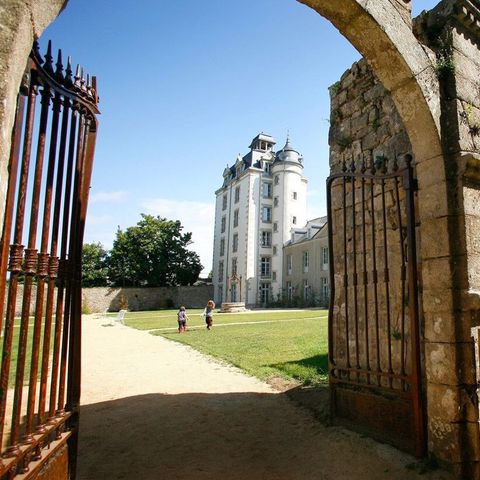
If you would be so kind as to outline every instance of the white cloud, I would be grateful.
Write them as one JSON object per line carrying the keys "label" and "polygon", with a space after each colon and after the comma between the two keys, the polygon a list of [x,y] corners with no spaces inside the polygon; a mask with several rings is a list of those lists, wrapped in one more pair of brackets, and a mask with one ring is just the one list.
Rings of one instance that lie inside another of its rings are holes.
{"label": "white cloud", "polygon": [[165,199],[160,198],[153,198],[141,200],[140,205],[144,213],[161,216],[170,220],[179,220],[184,228],[183,232],[192,232],[192,244],[189,248],[198,254],[204,267],[202,275],[209,273],[212,267],[214,224],[215,206],[214,202],[210,203]]}
{"label": "white cloud", "polygon": [[112,221],[112,216],[110,215],[98,215],[90,214],[90,212],[87,216],[87,223],[88,227],[96,226],[109,225]]}
{"label": "white cloud", "polygon": [[111,192],[97,192],[91,195],[89,199],[90,203],[119,203],[125,200],[127,196],[127,192],[123,191],[115,191]]}

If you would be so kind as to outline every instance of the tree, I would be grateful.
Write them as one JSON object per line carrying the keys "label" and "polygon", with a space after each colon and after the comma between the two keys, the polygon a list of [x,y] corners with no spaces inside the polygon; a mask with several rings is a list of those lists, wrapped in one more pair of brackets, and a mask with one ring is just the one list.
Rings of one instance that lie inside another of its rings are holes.
{"label": "tree", "polygon": [[108,252],[106,251],[101,243],[88,243],[83,245],[82,258],[82,286],[87,287],[106,286],[108,281]]}
{"label": "tree", "polygon": [[191,242],[192,233],[182,233],[183,228],[180,222],[141,213],[141,219],[136,226],[129,227],[124,231],[118,229],[110,257],[110,276],[112,284],[116,286],[172,286],[193,284],[197,279],[203,267],[197,254],[187,249]]}

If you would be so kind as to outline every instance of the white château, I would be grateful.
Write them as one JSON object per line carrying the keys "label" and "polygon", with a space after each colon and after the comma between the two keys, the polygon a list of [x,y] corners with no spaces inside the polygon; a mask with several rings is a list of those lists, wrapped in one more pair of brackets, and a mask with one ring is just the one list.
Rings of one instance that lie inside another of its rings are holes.
{"label": "white ch\u00e2teau", "polygon": [[285,145],[280,151],[274,152],[275,141],[272,136],[260,132],[252,141],[249,147],[250,151],[244,156],[239,155],[234,164],[226,167],[223,173],[223,186],[216,191],[215,224],[213,262],[213,273],[214,295],[216,303],[229,302],[244,302],[247,306],[264,305],[282,295],[283,273],[283,246],[291,237],[292,229],[306,224],[307,181],[303,175],[303,158],[299,152],[292,147],[288,137]]}

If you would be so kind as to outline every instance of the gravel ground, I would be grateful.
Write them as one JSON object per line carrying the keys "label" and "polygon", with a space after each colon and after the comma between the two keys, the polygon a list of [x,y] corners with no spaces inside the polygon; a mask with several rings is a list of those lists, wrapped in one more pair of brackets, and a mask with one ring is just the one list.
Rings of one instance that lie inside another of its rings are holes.
{"label": "gravel ground", "polygon": [[438,470],[422,473],[422,468],[413,458],[392,448],[338,427],[327,427],[315,420],[310,411],[295,404],[287,395],[231,366],[218,362],[186,346],[120,325],[105,326],[105,319],[91,315],[83,318],[83,377],[78,476],[79,480],[137,479],[142,480],[358,480],[450,480],[451,476]]}

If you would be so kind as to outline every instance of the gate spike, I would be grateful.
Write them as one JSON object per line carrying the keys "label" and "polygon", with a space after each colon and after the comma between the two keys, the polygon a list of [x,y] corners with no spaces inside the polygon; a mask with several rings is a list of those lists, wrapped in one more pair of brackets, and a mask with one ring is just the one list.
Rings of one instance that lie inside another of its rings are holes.
{"label": "gate spike", "polygon": [[51,40],[49,40],[48,43],[47,51],[45,57],[45,61],[44,68],[46,72],[53,75],[54,74],[53,67],[52,45],[52,44]]}
{"label": "gate spike", "polygon": [[76,90],[80,90],[81,88],[81,82],[80,84],[81,76],[81,68],[80,64],[77,64],[76,71],[74,78],[74,87]]}
{"label": "gate spike", "polygon": [[55,75],[59,82],[63,84],[64,80],[63,69],[62,56],[62,52],[59,48],[58,52]]}
{"label": "gate spike", "polygon": [[356,164],[354,155],[352,155],[351,165],[351,169],[350,169],[352,173],[355,173],[356,169]]}
{"label": "gate spike", "polygon": [[67,66],[65,72],[65,86],[70,89],[73,85],[72,73],[72,67],[71,56],[68,56],[67,62]]}
{"label": "gate spike", "polygon": [[343,153],[342,155],[342,172],[346,172],[347,170],[347,168],[345,159],[345,155]]}
{"label": "gate spike", "polygon": [[92,99],[93,97],[92,91],[91,78],[89,74],[87,74],[86,87],[86,92],[88,97]]}
{"label": "gate spike", "polygon": [[85,79],[83,67],[81,69],[81,79],[80,83],[81,87],[81,91],[84,93],[88,92],[87,91],[85,84]]}
{"label": "gate spike", "polygon": [[97,89],[97,78],[96,76],[92,76],[92,94],[95,104],[98,104],[99,99]]}
{"label": "gate spike", "polygon": [[41,55],[40,50],[40,45],[38,41],[39,40],[35,40],[33,46],[33,50],[34,54],[37,59],[38,62],[41,66],[44,62],[44,61]]}

